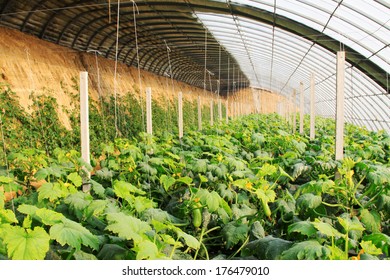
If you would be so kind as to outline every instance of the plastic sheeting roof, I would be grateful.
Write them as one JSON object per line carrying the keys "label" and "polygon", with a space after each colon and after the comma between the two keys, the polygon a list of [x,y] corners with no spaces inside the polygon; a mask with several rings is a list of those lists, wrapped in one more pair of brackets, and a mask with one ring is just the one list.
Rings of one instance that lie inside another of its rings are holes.
{"label": "plastic sheeting roof", "polygon": [[[316,110],[319,115],[334,117],[335,113],[336,52],[342,49],[346,51],[346,120],[375,130],[384,129],[390,131],[390,106],[389,83],[390,61],[390,2],[386,0],[209,0],[158,1],[154,0],[120,1],[120,31],[118,39],[119,52],[116,52],[116,19],[118,2],[113,0],[77,1],[32,0],[24,1],[0,0],[0,25],[18,29],[55,43],[83,51],[97,50],[108,58],[119,60],[129,65],[138,65],[135,48],[134,15],[136,20],[141,68],[163,75],[171,74],[176,79],[201,87],[224,94],[246,86],[266,89],[288,96],[303,82],[308,95],[308,86],[311,73],[315,73],[316,89]],[[169,49],[172,72],[169,65],[167,45]]]}

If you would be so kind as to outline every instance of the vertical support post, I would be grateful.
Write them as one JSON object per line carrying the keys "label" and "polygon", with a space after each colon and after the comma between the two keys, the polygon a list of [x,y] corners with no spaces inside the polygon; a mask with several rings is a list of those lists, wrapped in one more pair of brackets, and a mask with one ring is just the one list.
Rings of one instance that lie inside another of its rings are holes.
{"label": "vertical support post", "polygon": [[147,129],[147,133],[151,135],[153,134],[152,123],[152,94],[151,89],[152,88],[148,87],[146,89],[146,115]]}
{"label": "vertical support post", "polygon": [[[88,84],[88,72],[80,72],[80,119],[81,141],[81,154],[82,158],[86,163],[90,164],[90,145],[89,122],[89,117]],[[90,184],[83,184],[83,191],[87,193],[90,189]],[[90,174],[87,170],[88,179],[90,178]]]}
{"label": "vertical support post", "polygon": [[198,129],[199,131],[202,130],[202,115],[201,100],[200,96],[199,95],[197,101],[198,117]]}
{"label": "vertical support post", "polygon": [[304,133],[304,95],[303,82],[300,82],[300,125],[299,132],[302,136]]}
{"label": "vertical support post", "polygon": [[214,124],[214,103],[212,98],[210,101],[210,126],[213,126]]}
{"label": "vertical support post", "polygon": [[183,107],[182,92],[179,92],[178,95],[178,120],[179,136],[180,140],[183,136]]}
{"label": "vertical support post", "polygon": [[293,98],[292,103],[293,109],[292,107],[293,117],[293,133],[297,132],[296,131],[296,116],[297,112],[296,107],[296,89],[294,89],[293,92]]}
{"label": "vertical support post", "polygon": [[310,138],[312,141],[315,137],[315,78],[314,73],[311,74],[310,93]]}
{"label": "vertical support post", "polygon": [[345,52],[340,50],[337,54],[336,82],[336,137],[335,160],[342,160],[344,156],[343,152],[344,142],[344,80],[345,72],[344,74],[345,68]]}
{"label": "vertical support post", "polygon": [[219,97],[218,102],[218,107],[219,121],[222,121],[222,107],[221,100]]}

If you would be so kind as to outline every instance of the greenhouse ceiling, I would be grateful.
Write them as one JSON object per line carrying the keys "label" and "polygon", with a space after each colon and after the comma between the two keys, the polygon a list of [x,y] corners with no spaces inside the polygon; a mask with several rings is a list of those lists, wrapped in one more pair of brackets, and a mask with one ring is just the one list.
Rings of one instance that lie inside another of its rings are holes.
{"label": "greenhouse ceiling", "polygon": [[186,0],[179,1],[159,0],[116,1],[104,0],[87,1],[83,0],[32,0],[22,1],[0,0],[0,25],[26,32],[45,40],[81,51],[98,51],[103,56],[159,74],[167,76],[224,95],[244,87],[260,88],[288,96],[303,83],[307,97],[311,74],[315,74],[317,114],[330,117],[335,116],[336,51],[346,50],[346,121],[377,130],[384,129],[390,132],[390,106],[389,83],[390,61],[390,1],[386,0]]}

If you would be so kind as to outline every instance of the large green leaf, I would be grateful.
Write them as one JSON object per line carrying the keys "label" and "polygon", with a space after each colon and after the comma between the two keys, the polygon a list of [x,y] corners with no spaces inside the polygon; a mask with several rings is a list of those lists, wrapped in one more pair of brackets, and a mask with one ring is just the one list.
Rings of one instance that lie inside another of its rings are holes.
{"label": "large green leaf", "polygon": [[317,231],[313,224],[308,221],[299,221],[288,226],[288,233],[290,234],[293,232],[297,232],[308,237],[310,237],[316,234]]}
{"label": "large green leaf", "polygon": [[143,195],[146,193],[144,191],[138,188],[130,183],[122,181],[115,181],[113,184],[114,191],[117,196],[126,199],[130,193],[131,193]]}
{"label": "large green leaf", "polygon": [[374,211],[375,210],[370,211],[366,209],[364,209],[361,211],[360,218],[361,216],[361,221],[364,225],[368,231],[375,233],[379,233],[381,230],[381,218],[378,212]]}
{"label": "large green leaf", "polygon": [[372,233],[374,234],[367,235],[363,237],[363,240],[366,241],[372,241],[372,242],[376,247],[381,248],[383,252],[388,256],[386,257],[390,257],[390,236],[387,235],[383,233]]}
{"label": "large green leaf", "polygon": [[351,231],[364,231],[365,229],[359,220],[355,216],[351,219],[349,215],[350,214],[345,213],[344,213],[339,217],[337,217],[338,220],[341,225],[344,229],[344,230],[348,232]]}
{"label": "large green leaf", "polygon": [[32,230],[30,229],[26,229],[16,226],[6,228],[6,232],[3,236],[3,240],[7,247],[8,257],[17,260],[41,260],[45,258],[45,256],[49,249],[49,245],[50,237],[44,229],[40,227],[36,227]]}
{"label": "large green leaf", "polygon": [[67,179],[71,181],[76,187],[80,187],[82,184],[82,180],[81,176],[76,172],[72,172],[74,173],[70,173],[67,177]]}
{"label": "large green leaf", "polygon": [[319,232],[328,236],[329,237],[342,237],[343,235],[330,224],[328,223],[326,223],[317,219],[315,219],[315,221],[310,223],[319,231]]}
{"label": "large green leaf", "polygon": [[134,246],[136,247],[134,249],[137,253],[136,258],[137,260],[152,259],[157,259],[159,258],[159,254],[157,246],[152,242],[148,240],[144,240]]}
{"label": "large green leaf", "polygon": [[149,224],[134,217],[125,214],[121,212],[119,213],[108,213],[106,218],[109,224],[105,229],[116,233],[120,237],[130,240],[134,240],[137,244],[146,238],[146,233],[152,230]]}
{"label": "large green leaf", "polygon": [[61,223],[64,218],[65,218],[63,214],[57,212],[49,209],[43,208],[39,208],[33,205],[32,205],[23,204],[18,207],[19,212],[24,214],[29,215],[35,219],[39,220],[41,222],[45,225],[51,225],[49,226],[56,224]]}
{"label": "large green leaf", "polygon": [[294,244],[291,248],[287,250],[282,253],[281,259],[286,260],[312,260],[325,259],[329,256],[330,252],[329,249],[323,246],[316,240],[309,240]]}
{"label": "large green leaf", "polygon": [[265,237],[248,243],[243,249],[242,256],[250,256],[255,255],[258,259],[269,260],[275,260],[280,259],[282,252],[290,248],[293,242],[284,240],[280,238],[276,238],[270,235]]}
{"label": "large green leaf", "polygon": [[373,241],[362,241],[360,244],[360,245],[364,251],[364,253],[366,253],[372,255],[378,255],[382,254],[382,250],[381,249],[376,247],[372,242]]}
{"label": "large green leaf", "polygon": [[81,245],[88,246],[96,250],[98,249],[99,243],[98,238],[94,235],[87,229],[80,224],[66,218],[63,218],[61,223],[53,225],[50,229],[50,235],[51,239],[55,239],[59,243],[64,246],[65,245],[69,245],[77,250],[81,250]]}
{"label": "large green leaf", "polygon": [[69,193],[66,188],[65,188],[59,183],[51,183],[47,182],[42,185],[38,190],[38,200],[41,201],[44,199],[48,199],[50,202],[54,202],[60,198],[62,198],[66,197]]}
{"label": "large green leaf", "polygon": [[176,227],[174,229],[179,238],[183,238],[185,242],[186,245],[191,248],[195,249],[199,249],[200,245],[200,242],[193,236],[189,234],[188,234]]}
{"label": "large green leaf", "polygon": [[312,194],[313,193],[304,193],[306,194],[302,194],[296,201],[296,205],[301,209],[314,209],[321,205],[322,201],[322,200],[321,196]]}
{"label": "large green leaf", "polygon": [[161,175],[160,180],[160,182],[163,186],[165,190],[165,191],[169,191],[167,190],[176,182],[175,178],[168,176],[164,174],[165,175]]}
{"label": "large green leaf", "polygon": [[232,248],[232,247],[240,242],[244,242],[248,235],[248,233],[250,229],[248,225],[246,224],[239,224],[235,222],[228,223],[230,224],[225,225],[222,231],[223,236],[226,241],[226,248]]}
{"label": "large green leaf", "polygon": [[18,220],[17,220],[15,215],[13,211],[9,209],[0,209],[0,225],[3,224],[8,223],[6,224],[13,223],[18,223]]}
{"label": "large green leaf", "polygon": [[218,193],[214,191],[210,192],[208,190],[204,189],[201,189],[196,193],[196,197],[199,198],[202,204],[202,205],[206,205],[211,213],[216,211],[219,207],[221,198]]}

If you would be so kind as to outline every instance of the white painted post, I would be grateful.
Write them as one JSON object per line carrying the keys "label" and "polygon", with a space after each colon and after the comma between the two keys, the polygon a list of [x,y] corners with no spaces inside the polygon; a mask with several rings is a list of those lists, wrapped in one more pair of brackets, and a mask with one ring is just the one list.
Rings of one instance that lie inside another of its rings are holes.
{"label": "white painted post", "polygon": [[148,87],[146,89],[146,113],[147,129],[147,133],[151,135],[153,134],[152,121],[152,94],[151,89],[152,88]]}
{"label": "white painted post", "polygon": [[311,140],[315,139],[315,77],[313,72],[311,75],[310,95],[311,96],[310,99],[310,138]]}
{"label": "white painted post", "polygon": [[[90,144],[89,123],[89,119],[88,84],[88,72],[80,72],[80,119],[81,141],[81,154],[82,158],[86,163],[90,164]],[[91,189],[89,184],[85,184],[82,191],[87,192]],[[87,173],[89,179],[90,177],[90,173],[85,170]]]}
{"label": "white painted post", "polygon": [[293,93],[293,99],[292,103],[293,109],[292,107],[293,117],[293,133],[297,132],[296,131],[296,116],[297,112],[296,107],[296,91],[294,88]]}
{"label": "white painted post", "polygon": [[219,97],[218,102],[218,107],[219,121],[222,121],[222,107],[221,100]]}
{"label": "white painted post", "polygon": [[214,110],[213,99],[211,99],[210,102],[210,126],[213,126],[214,124]]}
{"label": "white painted post", "polygon": [[201,99],[199,95],[197,100],[198,114],[198,129],[199,131],[202,130],[202,116]]}
{"label": "white painted post", "polygon": [[336,137],[335,160],[342,160],[344,156],[343,152],[344,144],[344,80],[345,72],[344,74],[345,68],[345,52],[340,50],[337,54],[337,58],[336,81]]}
{"label": "white painted post", "polygon": [[299,132],[302,136],[304,133],[304,97],[303,82],[300,82],[300,125]]}
{"label": "white painted post", "polygon": [[182,96],[182,92],[179,92],[178,97],[178,120],[179,136],[180,140],[183,136],[183,105]]}

